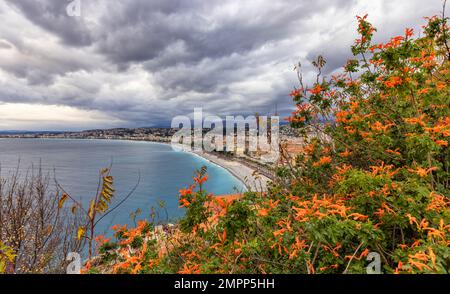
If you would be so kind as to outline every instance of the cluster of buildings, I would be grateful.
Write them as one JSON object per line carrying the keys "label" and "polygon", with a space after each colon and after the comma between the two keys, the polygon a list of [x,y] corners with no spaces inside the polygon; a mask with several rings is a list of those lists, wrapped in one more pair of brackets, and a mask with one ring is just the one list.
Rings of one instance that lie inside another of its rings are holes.
{"label": "cluster of buildings", "polygon": [[113,129],[104,129],[88,130],[76,132],[38,132],[16,133],[0,134],[0,137],[7,138],[48,138],[71,139],[110,139],[133,140],[145,141],[166,142],[170,142],[170,139],[176,131],[175,129],[167,128],[117,128]]}
{"label": "cluster of buildings", "polygon": [[[249,165],[254,164],[268,167],[281,162],[295,158],[298,153],[302,152],[304,144],[302,137],[297,134],[296,130],[287,125],[281,125],[279,128],[279,144],[272,144],[272,134],[270,128],[267,131],[267,142],[270,148],[261,149],[259,147],[255,150],[249,150],[249,142],[247,141],[244,146],[235,146],[234,150],[226,150],[226,136],[224,136],[223,149],[219,150],[211,150],[217,155],[238,157],[242,161],[246,161]],[[173,135],[179,130],[171,128],[150,127],[148,128],[125,128],[103,129],[88,130],[76,132],[42,132],[6,133],[0,134],[0,137],[7,138],[49,138],[72,139],[114,139],[161,142],[167,143],[171,142]],[[204,129],[203,136],[210,130]],[[248,139],[248,130],[246,130],[246,140]],[[277,156],[273,156],[273,152],[278,152]],[[237,142],[237,135],[235,132],[235,142]],[[287,151],[289,156],[285,157]]]}

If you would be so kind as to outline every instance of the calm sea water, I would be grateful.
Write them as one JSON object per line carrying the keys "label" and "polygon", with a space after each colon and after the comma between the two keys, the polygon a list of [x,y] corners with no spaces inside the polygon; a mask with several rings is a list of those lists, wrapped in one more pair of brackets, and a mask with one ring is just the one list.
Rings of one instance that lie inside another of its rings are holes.
{"label": "calm sea water", "polygon": [[[95,193],[97,188],[99,170],[112,164],[111,172],[114,177],[116,191],[115,204],[124,198],[137,182],[140,172],[141,178],[139,186],[128,200],[99,224],[98,232],[102,233],[114,224],[133,224],[129,214],[138,209],[142,210],[141,218],[149,218],[151,207],[157,207],[160,200],[165,202],[169,219],[173,220],[183,215],[183,209],[178,208],[178,190],[192,183],[193,172],[204,165],[208,168],[209,179],[205,186],[208,191],[217,194],[233,193],[244,189],[244,185],[227,171],[193,154],[173,150],[169,145],[147,142],[104,140],[33,139],[0,139],[0,158],[2,177],[16,169],[20,159],[20,169],[25,172],[31,168],[33,163],[36,167],[40,163],[43,170],[55,175],[57,180],[71,196],[82,199],[86,206]],[[166,219],[165,211],[161,211],[161,222]]]}

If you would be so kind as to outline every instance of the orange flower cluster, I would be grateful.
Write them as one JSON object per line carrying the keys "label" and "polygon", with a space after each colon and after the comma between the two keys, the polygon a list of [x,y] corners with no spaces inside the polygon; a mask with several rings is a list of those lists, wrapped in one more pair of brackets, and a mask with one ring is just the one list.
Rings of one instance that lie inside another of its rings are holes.
{"label": "orange flower cluster", "polygon": [[388,88],[393,88],[397,86],[402,84],[403,81],[401,77],[395,76],[390,76],[384,83],[384,85]]}
{"label": "orange flower cluster", "polygon": [[311,200],[303,200],[299,198],[295,197],[291,197],[294,203],[292,208],[295,212],[294,216],[293,216],[296,221],[302,222],[306,222],[312,218],[316,218],[320,219],[334,215],[339,216],[343,218],[347,218],[347,212],[351,209],[345,206],[343,199],[337,199],[333,197],[328,197],[325,195],[320,199],[317,195],[314,195]]}
{"label": "orange flower cluster", "polygon": [[294,98],[295,97],[299,97],[303,95],[303,89],[294,89],[289,95]]}
{"label": "orange flower cluster", "polygon": [[201,176],[197,177],[194,178],[194,182],[200,185],[204,183],[208,180],[208,175],[206,175],[202,177]]}
{"label": "orange flower cluster", "polygon": [[330,164],[332,162],[332,158],[329,156],[324,156],[320,158],[318,162],[313,163],[313,166],[318,167],[318,166],[322,166],[328,164]]}
{"label": "orange flower cluster", "polygon": [[195,189],[196,185],[192,185],[187,188],[183,188],[179,190],[179,203],[180,207],[187,207],[190,205],[190,201],[188,199],[193,193],[193,189]]}
{"label": "orange flower cluster", "polygon": [[314,88],[310,89],[309,92],[314,95],[318,95],[319,94],[323,91],[325,90],[320,86],[322,85],[318,84],[317,84]]}

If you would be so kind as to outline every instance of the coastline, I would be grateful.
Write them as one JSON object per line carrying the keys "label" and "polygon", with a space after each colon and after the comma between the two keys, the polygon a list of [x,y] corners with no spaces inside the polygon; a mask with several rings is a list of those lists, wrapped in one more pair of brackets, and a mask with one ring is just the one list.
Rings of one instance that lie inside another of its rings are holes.
{"label": "coastline", "polygon": [[267,191],[268,184],[271,180],[265,176],[257,173],[258,172],[244,164],[240,162],[231,160],[227,160],[209,153],[201,151],[187,151],[201,157],[206,160],[221,167],[229,172],[236,178],[243,183],[246,188],[250,191],[263,192]]}
{"label": "coastline", "polygon": [[179,144],[174,145],[170,144],[173,149],[177,151],[186,152],[200,157],[205,160],[222,168],[229,172],[233,176],[241,182],[246,187],[247,191],[262,192],[267,191],[268,183],[272,180],[267,177],[259,173],[254,169],[243,163],[238,161],[226,159],[204,151],[202,150],[193,150],[185,145]]}
{"label": "coastline", "polygon": [[[179,151],[186,152],[199,157],[226,170],[227,171],[244,185],[247,191],[265,192],[267,189],[268,184],[271,180],[265,176],[257,173],[254,169],[240,162],[232,160],[228,160],[203,151],[195,151],[180,145],[172,146],[171,142],[163,141],[139,140],[116,138],[118,139],[110,138],[55,138],[47,137],[45,138],[23,138],[26,139],[52,139],[75,140],[101,140],[124,141],[143,142],[156,144],[169,145],[171,146]],[[12,138],[4,138],[8,140]]]}

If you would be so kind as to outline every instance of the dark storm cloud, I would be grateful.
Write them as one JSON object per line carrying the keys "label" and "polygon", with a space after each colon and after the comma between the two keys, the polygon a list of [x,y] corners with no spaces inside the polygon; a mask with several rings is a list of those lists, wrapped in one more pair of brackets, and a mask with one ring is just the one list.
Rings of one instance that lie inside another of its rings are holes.
{"label": "dark storm cloud", "polygon": [[67,5],[71,2],[66,0],[5,0],[10,4],[20,10],[28,20],[61,38],[64,43],[70,46],[85,46],[91,44],[91,34],[85,25],[77,18],[71,17],[67,15],[66,11]]}
{"label": "dark storm cloud", "polygon": [[3,56],[0,60],[0,68],[3,70],[12,74],[16,77],[26,79],[30,85],[51,85],[59,77],[82,70],[90,71],[102,65],[97,65],[90,62],[89,56],[85,54],[82,58],[72,58],[70,50],[65,49],[52,51],[51,49],[44,46],[35,46],[20,42],[13,45],[12,44],[0,41],[0,51]]}
{"label": "dark storm cloud", "polygon": [[[242,14],[238,9],[225,18],[216,20],[209,15],[213,9],[221,9],[223,1],[150,1],[136,0],[118,4],[113,0],[109,13],[103,16],[104,29],[109,30],[100,33],[99,50],[117,63],[122,63],[148,61],[147,66],[150,70],[157,70],[162,67],[172,66],[181,63],[191,64],[207,58],[214,59],[235,54],[243,54],[269,43],[289,38],[299,32],[310,15],[328,7],[325,1],[283,1],[278,4],[265,3],[266,9],[260,10],[261,6]],[[346,9],[354,1],[343,0],[333,2],[340,9]],[[183,52],[173,52],[173,47],[178,47]]]}
{"label": "dark storm cloud", "polygon": [[293,65],[300,60],[304,66],[306,79],[313,80],[314,74],[309,61],[321,53],[327,60],[325,75],[338,70],[351,55],[349,47],[355,36],[355,15],[369,12],[376,25],[390,34],[401,32],[404,26],[415,25],[422,22],[421,16],[434,14],[440,7],[440,0],[434,0],[426,8],[420,0],[410,1],[395,0],[396,6],[387,1],[373,2],[350,0],[327,1],[323,0],[248,1],[198,0],[81,0],[82,8],[80,17],[69,17],[65,11],[70,0],[7,0],[0,3],[0,102],[16,102],[71,106],[84,110],[96,110],[125,122],[126,126],[139,126],[166,123],[175,115],[192,113],[194,107],[203,107],[206,112],[219,115],[237,114],[272,113],[276,110],[284,116],[290,112],[291,103],[287,94],[297,83]]}

